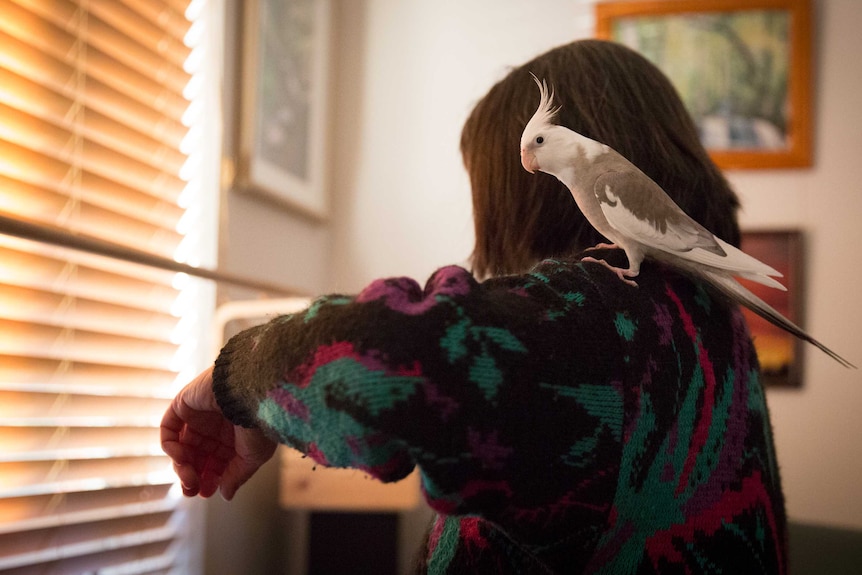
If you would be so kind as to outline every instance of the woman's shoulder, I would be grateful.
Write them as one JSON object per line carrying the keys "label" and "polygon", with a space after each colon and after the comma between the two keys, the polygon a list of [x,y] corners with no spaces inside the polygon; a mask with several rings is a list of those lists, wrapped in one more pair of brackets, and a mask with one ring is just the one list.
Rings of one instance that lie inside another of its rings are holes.
{"label": "woman's shoulder", "polygon": [[[545,260],[535,270],[554,279],[559,286],[571,282],[589,293],[592,303],[592,314],[613,323],[624,345],[632,347],[632,353],[654,355],[660,352],[664,344],[680,353],[679,343],[697,341],[723,350],[742,345],[748,347],[750,340],[746,325],[738,306],[705,282],[667,264],[652,260],[645,260],[635,281],[636,287],[622,281],[616,274],[600,263],[581,260],[585,255],[604,260],[612,267],[627,267],[625,253],[619,249],[596,249],[561,260]],[[698,345],[685,347],[694,350]]]}
{"label": "woman's shoulder", "polygon": [[614,248],[594,248],[567,257],[559,258],[549,258],[541,261],[530,271],[529,275],[546,279],[548,284],[558,288],[568,285],[584,291],[592,291],[602,294],[609,303],[617,300],[632,303],[657,298],[665,298],[672,292],[679,292],[683,296],[703,290],[700,282],[691,278],[682,271],[660,262],[651,260],[644,260],[638,276],[633,278],[635,286],[625,282],[607,267],[622,268],[628,267],[627,257],[622,249]]}

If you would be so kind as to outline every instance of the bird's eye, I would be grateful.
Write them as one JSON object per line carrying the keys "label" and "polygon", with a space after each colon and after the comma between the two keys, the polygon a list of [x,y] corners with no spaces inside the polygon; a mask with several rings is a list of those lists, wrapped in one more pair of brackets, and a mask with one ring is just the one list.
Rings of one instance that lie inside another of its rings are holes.
{"label": "bird's eye", "polygon": [[537,136],[535,140],[536,143],[538,144],[542,144],[544,141],[544,137],[542,136]]}

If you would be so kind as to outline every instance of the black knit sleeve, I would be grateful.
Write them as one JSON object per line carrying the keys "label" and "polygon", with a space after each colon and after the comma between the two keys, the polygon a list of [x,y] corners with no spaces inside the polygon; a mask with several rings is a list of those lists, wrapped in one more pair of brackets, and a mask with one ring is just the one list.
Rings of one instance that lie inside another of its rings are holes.
{"label": "black knit sleeve", "polygon": [[602,313],[601,293],[576,262],[546,261],[528,274],[479,282],[458,266],[440,269],[424,287],[406,278],[376,281],[355,297],[332,296],[319,299],[305,312],[277,319],[260,328],[234,337],[219,357],[214,376],[217,396],[226,414],[241,425],[256,424],[325,465],[358,468],[386,482],[401,479],[418,464],[427,498],[431,506],[444,513],[478,513],[504,524],[524,524],[517,516],[529,509],[547,525],[575,520],[585,526],[605,519],[619,459],[623,419],[619,336],[612,320]]}

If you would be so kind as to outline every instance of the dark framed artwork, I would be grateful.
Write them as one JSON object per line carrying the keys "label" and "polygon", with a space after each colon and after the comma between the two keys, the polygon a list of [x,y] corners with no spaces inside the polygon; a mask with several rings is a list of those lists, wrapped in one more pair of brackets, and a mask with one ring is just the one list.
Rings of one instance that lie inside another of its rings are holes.
{"label": "dark framed artwork", "polygon": [[[741,248],[748,254],[768,264],[784,275],[779,281],[787,287],[787,291],[782,291],[740,278],[740,283],[789,319],[804,328],[802,321],[802,292],[803,242],[801,232],[794,230],[776,231],[747,231],[743,233]],[[799,387],[802,383],[802,359],[803,341],[779,328],[747,309],[742,309],[750,329],[760,363],[764,384],[770,386]]]}
{"label": "dark framed artwork", "polygon": [[237,169],[237,189],[260,194],[315,218],[326,218],[329,205],[324,177],[327,140],[327,112],[331,25],[331,0],[247,0],[244,4],[244,36],[242,66],[240,145]]}
{"label": "dark framed artwork", "polygon": [[703,142],[716,164],[725,169],[752,169],[806,167],[812,163],[811,38],[811,0],[659,0],[600,2],[596,4],[596,36],[622,43],[638,51],[659,67],[672,81],[697,125]]}

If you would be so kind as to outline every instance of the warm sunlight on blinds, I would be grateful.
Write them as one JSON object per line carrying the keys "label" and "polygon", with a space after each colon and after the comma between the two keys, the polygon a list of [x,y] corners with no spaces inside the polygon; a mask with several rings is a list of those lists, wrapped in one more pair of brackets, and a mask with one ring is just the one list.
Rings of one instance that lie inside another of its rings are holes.
{"label": "warm sunlight on blinds", "polygon": [[[0,573],[164,573],[185,571],[177,550],[184,535],[186,512],[173,486],[175,478],[159,446],[156,427],[179,382],[190,376],[186,330],[197,310],[187,299],[196,282],[181,275],[0,234]],[[201,164],[195,143],[196,96],[201,87],[195,72],[200,59],[202,0],[0,0],[0,214],[20,220],[60,228],[196,266],[196,238],[188,233],[201,188],[195,170]]]}

